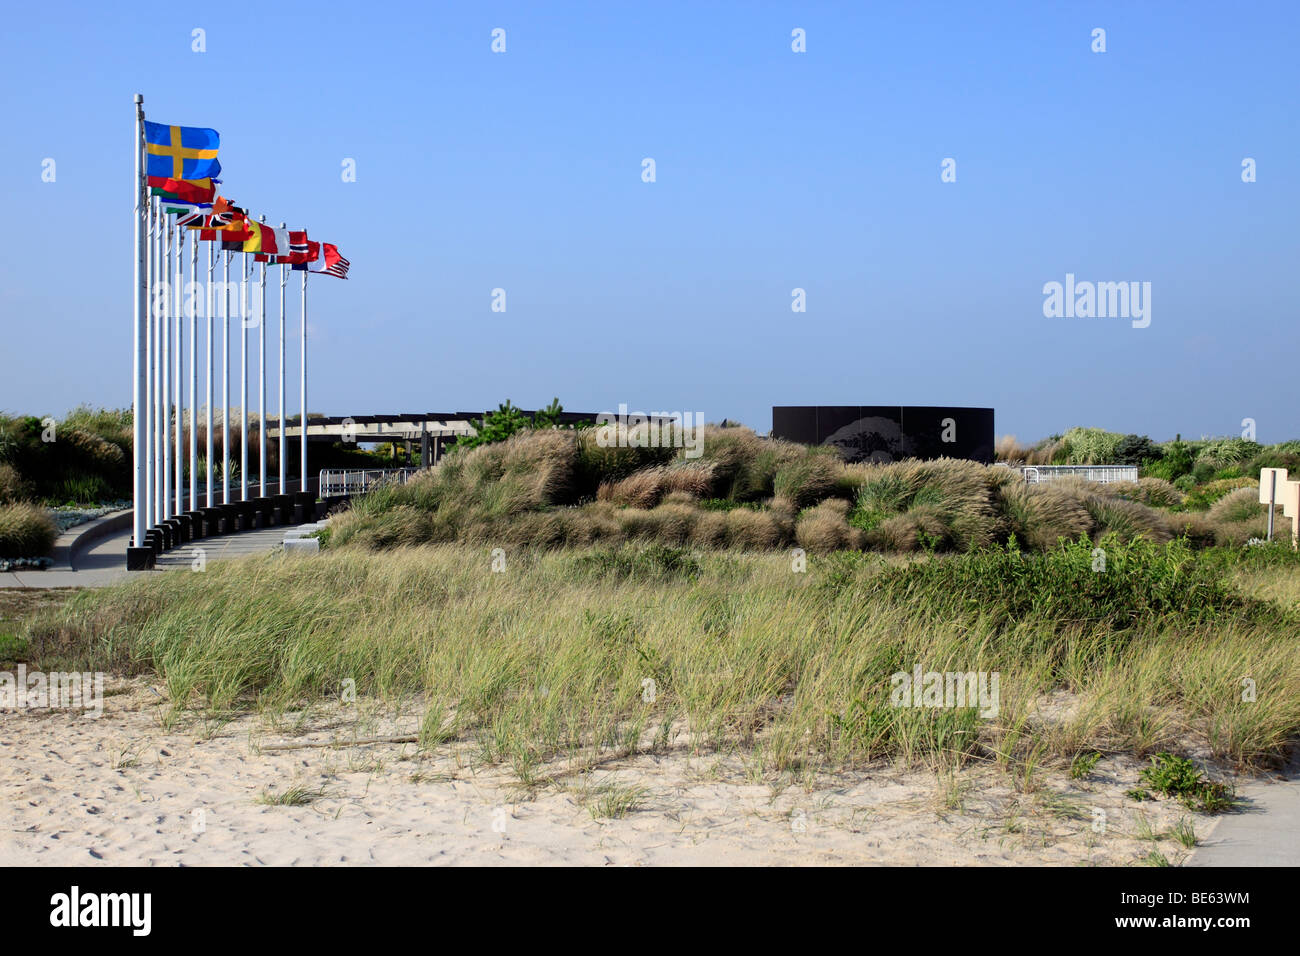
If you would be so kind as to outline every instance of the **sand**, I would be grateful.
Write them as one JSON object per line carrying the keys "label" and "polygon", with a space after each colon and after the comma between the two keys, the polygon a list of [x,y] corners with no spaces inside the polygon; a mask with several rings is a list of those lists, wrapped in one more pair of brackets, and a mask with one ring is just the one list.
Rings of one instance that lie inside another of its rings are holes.
{"label": "sand", "polygon": [[[110,680],[102,718],[51,710],[0,711],[0,865],[437,865],[1123,865],[1144,863],[1154,849],[1176,865],[1189,853],[1169,832],[1178,820],[1191,817],[1199,835],[1212,822],[1170,801],[1136,803],[1123,792],[1136,786],[1141,763],[1128,757],[1105,758],[1084,781],[1070,780],[1063,768],[1040,771],[1025,792],[1005,770],[980,763],[948,776],[882,764],[861,772],[775,780],[753,779],[740,755],[694,754],[685,749],[613,759],[581,772],[560,765],[553,780],[530,788],[521,787],[506,769],[479,765],[468,747],[421,755],[411,743],[277,750],[270,747],[415,733],[420,710],[396,714],[363,704],[277,719],[246,713],[164,727],[167,699],[145,680]],[[296,806],[264,802],[295,787],[306,789],[308,802]]]}

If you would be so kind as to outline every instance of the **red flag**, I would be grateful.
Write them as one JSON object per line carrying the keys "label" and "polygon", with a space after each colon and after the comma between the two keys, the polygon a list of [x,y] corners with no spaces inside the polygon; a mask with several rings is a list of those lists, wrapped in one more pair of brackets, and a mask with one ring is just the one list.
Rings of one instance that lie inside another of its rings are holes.
{"label": "red flag", "polygon": [[183,201],[195,203],[211,203],[215,194],[215,187],[210,179],[194,180],[175,179],[166,177],[149,176],[148,183],[151,188],[159,189],[174,196]]}
{"label": "red flag", "polygon": [[319,264],[319,268],[313,269],[309,268],[309,271],[318,272],[346,279],[351,263],[340,255],[336,246],[328,243],[322,243]]}

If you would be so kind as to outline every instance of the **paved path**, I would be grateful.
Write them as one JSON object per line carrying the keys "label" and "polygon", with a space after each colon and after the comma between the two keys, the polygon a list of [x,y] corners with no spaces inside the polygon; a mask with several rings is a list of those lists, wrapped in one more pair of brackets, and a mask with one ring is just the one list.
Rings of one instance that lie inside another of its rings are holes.
{"label": "paved path", "polygon": [[[73,568],[53,568],[45,570],[25,570],[0,573],[0,588],[28,588],[101,587],[121,582],[134,574],[125,570],[126,550],[132,533],[128,530],[101,539],[73,556]],[[295,526],[262,529],[202,539],[182,545],[159,556],[156,571],[191,567],[197,556],[194,549],[202,549],[205,561],[217,561],[271,551],[280,547],[286,532]]]}
{"label": "paved path", "polygon": [[1224,815],[1184,865],[1198,867],[1241,866],[1300,866],[1300,752],[1296,752],[1286,770],[1240,788],[1239,796],[1243,798],[1243,812]]}

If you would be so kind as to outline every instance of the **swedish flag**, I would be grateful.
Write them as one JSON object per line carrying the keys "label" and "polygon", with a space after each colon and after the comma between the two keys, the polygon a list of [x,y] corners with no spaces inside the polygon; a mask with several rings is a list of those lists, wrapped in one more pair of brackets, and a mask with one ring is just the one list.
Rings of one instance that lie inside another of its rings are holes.
{"label": "swedish flag", "polygon": [[211,129],[160,124],[146,121],[144,125],[147,160],[147,176],[157,176],[180,180],[196,180],[219,177],[220,165],[217,159],[220,134]]}

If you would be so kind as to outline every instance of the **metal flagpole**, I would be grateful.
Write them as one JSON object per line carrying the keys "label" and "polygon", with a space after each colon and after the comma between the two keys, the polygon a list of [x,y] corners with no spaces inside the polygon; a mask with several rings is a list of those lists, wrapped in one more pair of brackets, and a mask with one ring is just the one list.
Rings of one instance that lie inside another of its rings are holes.
{"label": "metal flagpole", "polygon": [[[285,368],[286,324],[286,291],[288,266],[281,262],[279,345],[279,396],[278,400],[279,418],[279,478],[278,493],[282,495],[286,494],[286,480],[287,472],[285,422]],[[286,229],[286,222],[281,222],[281,230]]]}
{"label": "metal flagpole", "polygon": [[241,398],[240,412],[241,420],[241,501],[248,501],[248,415],[247,410],[248,388],[248,311],[247,292],[250,275],[249,255],[245,251],[243,268],[244,274],[241,289]]}
{"label": "metal flagpole", "polygon": [[163,367],[163,332],[165,308],[165,288],[163,277],[165,271],[164,248],[160,204],[155,201],[153,205],[153,283],[150,306],[153,329],[153,446],[154,452],[152,462],[154,505],[153,522],[156,526],[164,520],[163,463],[162,437],[164,428],[163,415],[162,371]]}
{"label": "metal flagpole", "polygon": [[153,318],[152,292],[154,271],[156,267],[156,255],[154,249],[154,229],[151,198],[145,195],[146,206],[145,211],[147,228],[146,261],[148,292],[146,297],[147,363],[147,398],[145,446],[145,463],[147,494],[146,529],[154,527],[156,521],[154,479],[155,444],[154,435],[156,417],[155,409],[154,371],[156,346]]}
{"label": "metal flagpole", "polygon": [[206,384],[206,503],[209,508],[214,507],[214,481],[213,390],[214,359],[213,352],[213,303],[211,293],[214,269],[213,242],[208,242],[207,284],[205,290],[205,317],[207,329],[206,342],[207,369]]}
{"label": "metal flagpole", "polygon": [[175,516],[184,513],[184,492],[183,413],[183,336],[182,313],[183,230],[174,219],[170,219],[168,224],[173,235],[174,263],[174,329],[173,388],[175,408],[175,445],[174,449],[175,487]]}
{"label": "metal flagpole", "polygon": [[195,511],[199,508],[197,485],[198,481],[197,458],[197,330],[196,303],[197,230],[187,229],[190,239],[190,252],[189,333],[190,337],[189,360],[190,365],[189,382],[189,465],[190,469],[189,492],[189,511]]}
{"label": "metal flagpole", "polygon": [[147,336],[145,303],[147,295],[147,274],[145,262],[144,220],[145,182],[142,163],[144,114],[141,94],[135,94],[136,116],[134,131],[134,147],[135,173],[133,212],[134,216],[134,251],[135,267],[133,309],[133,528],[132,546],[139,548],[143,546],[147,520],[146,492],[147,478],[144,449],[147,391]]}
{"label": "metal flagpole", "polygon": [[234,254],[223,249],[223,286],[222,331],[223,355],[222,368],[223,433],[222,504],[229,504],[231,487],[230,476],[230,446],[229,437],[230,425],[229,392],[230,377],[229,370],[230,359],[229,326],[229,266]]}
{"label": "metal flagpole", "polygon": [[162,378],[162,423],[161,442],[163,463],[162,472],[163,493],[162,498],[162,519],[167,520],[172,517],[171,458],[170,436],[171,426],[171,342],[170,313],[171,301],[170,290],[172,254],[170,220],[160,207],[160,225],[163,235],[163,307],[160,319],[162,330],[161,372]]}
{"label": "metal flagpole", "polygon": [[307,403],[307,279],[309,268],[304,264],[301,282],[300,385],[300,449],[300,491],[304,492],[308,491],[308,459],[307,452],[308,430]]}
{"label": "metal flagpole", "polygon": [[[259,462],[259,483],[258,494],[262,497],[266,496],[267,472],[266,451],[267,447],[265,422],[266,376],[265,371],[266,353],[265,330],[266,314],[265,295],[267,263],[262,261],[261,266],[259,290]],[[265,214],[259,220],[265,224]]]}

